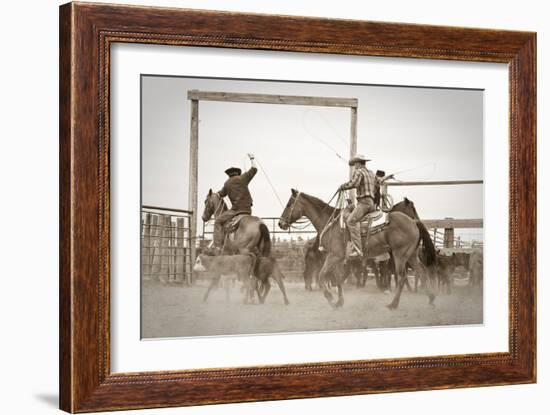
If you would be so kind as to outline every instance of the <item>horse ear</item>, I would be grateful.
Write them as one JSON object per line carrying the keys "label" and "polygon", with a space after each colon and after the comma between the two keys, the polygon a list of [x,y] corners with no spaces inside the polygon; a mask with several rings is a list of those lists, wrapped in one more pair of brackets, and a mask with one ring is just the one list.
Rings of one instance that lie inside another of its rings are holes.
{"label": "horse ear", "polygon": [[212,194],[212,190],[210,187],[208,195],[211,196]]}
{"label": "horse ear", "polygon": [[297,194],[297,190],[292,188],[291,191],[293,195],[296,195]]}
{"label": "horse ear", "polygon": [[404,202],[407,204],[411,203],[410,202],[408,198],[406,197],[404,197]]}

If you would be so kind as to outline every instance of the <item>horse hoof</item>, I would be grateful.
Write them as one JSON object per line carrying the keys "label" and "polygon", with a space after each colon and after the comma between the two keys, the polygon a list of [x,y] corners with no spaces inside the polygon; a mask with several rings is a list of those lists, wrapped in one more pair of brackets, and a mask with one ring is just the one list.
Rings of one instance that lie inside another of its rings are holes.
{"label": "horse hoof", "polygon": [[389,310],[394,310],[398,307],[395,304],[391,303],[386,306]]}
{"label": "horse hoof", "polygon": [[284,303],[285,305],[289,305],[289,301],[287,300],[285,300]]}
{"label": "horse hoof", "polygon": [[333,297],[331,293],[330,292],[326,292],[325,291],[324,296],[327,300],[328,302],[332,304],[333,301]]}

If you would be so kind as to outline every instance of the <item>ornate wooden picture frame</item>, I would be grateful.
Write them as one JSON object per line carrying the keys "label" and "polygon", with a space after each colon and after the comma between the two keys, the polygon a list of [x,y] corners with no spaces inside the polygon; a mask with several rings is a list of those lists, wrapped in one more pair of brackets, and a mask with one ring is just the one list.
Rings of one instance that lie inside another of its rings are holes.
{"label": "ornate wooden picture frame", "polygon": [[[69,412],[82,412],[328,396],[525,383],[536,381],[536,33],[357,21],[81,3],[70,3],[60,7],[60,408]],[[110,184],[109,180],[110,118],[109,84],[110,46],[116,43],[131,43],[288,51],[301,52],[505,63],[509,65],[509,178],[509,352],[412,358],[294,364],[260,367],[231,368],[137,373],[110,373]]]}

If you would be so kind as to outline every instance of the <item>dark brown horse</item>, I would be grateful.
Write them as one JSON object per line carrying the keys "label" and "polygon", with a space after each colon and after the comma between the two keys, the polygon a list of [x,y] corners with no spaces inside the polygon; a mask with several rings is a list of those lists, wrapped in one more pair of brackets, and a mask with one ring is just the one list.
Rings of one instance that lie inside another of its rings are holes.
{"label": "dark brown horse", "polygon": [[[343,285],[346,274],[344,270],[346,243],[346,232],[340,228],[338,220],[332,220],[338,217],[339,211],[316,197],[292,189],[291,196],[280,218],[279,225],[285,231],[293,223],[304,216],[309,219],[320,235],[320,246],[327,252],[327,256],[319,276],[319,283],[328,302],[335,307],[340,307],[344,304]],[[388,306],[391,310],[398,307],[401,294],[406,279],[405,268],[408,263],[429,287],[424,266],[418,258],[418,248],[421,241],[425,241],[426,246],[429,246],[427,239],[431,240],[427,231],[418,220],[411,218],[402,212],[390,212],[388,216],[388,224],[382,231],[373,233],[368,240],[368,251],[369,257],[374,257],[386,252],[392,253],[395,265],[396,272],[399,276],[399,283],[393,300]],[[338,299],[335,303],[327,283],[331,277],[338,289]],[[435,297],[432,291],[428,289],[429,304],[432,304]],[[435,249],[430,255],[430,263],[435,260]]]}
{"label": "dark brown horse", "polygon": [[[269,257],[271,249],[271,241],[268,228],[259,217],[248,215],[240,220],[236,231],[227,236],[224,246],[224,253],[231,254],[242,254],[253,253],[265,257]],[[215,218],[228,209],[226,203],[220,195],[210,189],[205,201],[202,219],[205,223],[213,217]]]}

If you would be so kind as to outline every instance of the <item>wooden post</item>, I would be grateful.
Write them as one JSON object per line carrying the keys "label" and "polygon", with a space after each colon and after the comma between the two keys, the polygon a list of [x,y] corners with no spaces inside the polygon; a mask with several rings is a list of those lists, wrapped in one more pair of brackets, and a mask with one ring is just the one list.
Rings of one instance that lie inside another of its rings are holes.
{"label": "wooden post", "polygon": [[164,214],[160,216],[161,235],[160,246],[161,246],[160,253],[160,280],[164,282],[169,282],[169,274],[170,250],[169,246],[170,238],[170,215]]}
{"label": "wooden post", "polygon": [[155,278],[158,279],[158,275],[160,271],[160,238],[159,240],[160,232],[160,225],[159,227],[160,218],[158,214],[152,214],[151,233],[151,246],[150,250],[151,256],[151,279]]}
{"label": "wooden post", "polygon": [[[350,145],[349,160],[357,153],[357,107],[351,107],[351,117],[350,140]],[[355,190],[351,190],[350,195],[353,202],[355,203],[355,194],[356,194]],[[353,173],[353,167],[350,165],[349,172],[350,180]]]}
{"label": "wooden post", "polygon": [[170,257],[170,282],[177,282],[176,265],[177,258],[176,237],[176,223],[170,219]]}
{"label": "wooden post", "polygon": [[147,212],[144,216],[142,214],[142,236],[143,234],[142,243],[142,279],[151,279],[151,267],[152,263],[151,246],[151,214]]}
{"label": "wooden post", "polygon": [[198,179],[198,145],[199,123],[199,101],[196,99],[191,99],[191,106],[190,140],[189,161],[189,185],[188,206],[188,210],[192,212],[190,216],[189,223],[190,264],[194,264],[196,256],[197,217],[197,211],[198,207],[197,203]]}
{"label": "wooden post", "polygon": [[[454,246],[454,228],[445,228],[444,231],[444,247],[447,248],[453,248]],[[444,218],[447,219],[453,219],[451,218]]]}
{"label": "wooden post", "polygon": [[184,256],[185,252],[183,247],[184,245],[184,217],[178,217],[176,221],[176,253],[175,251],[176,259],[176,264],[175,275],[176,281],[181,282],[181,283],[185,282],[185,274],[184,263],[185,265]]}

